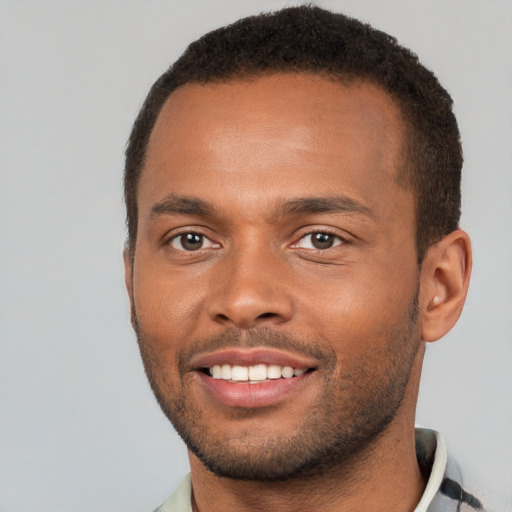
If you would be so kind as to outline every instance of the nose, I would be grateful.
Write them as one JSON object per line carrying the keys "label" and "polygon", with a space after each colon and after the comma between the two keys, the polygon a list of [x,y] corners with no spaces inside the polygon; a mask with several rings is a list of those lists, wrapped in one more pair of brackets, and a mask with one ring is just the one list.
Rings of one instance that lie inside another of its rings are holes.
{"label": "nose", "polygon": [[208,312],[211,319],[228,327],[236,327],[242,329],[248,329],[279,324],[289,321],[293,315],[293,301],[288,284],[287,273],[284,268],[285,264],[278,255],[274,254],[268,248],[265,250],[253,250],[235,251],[216,268],[212,290],[208,305]]}

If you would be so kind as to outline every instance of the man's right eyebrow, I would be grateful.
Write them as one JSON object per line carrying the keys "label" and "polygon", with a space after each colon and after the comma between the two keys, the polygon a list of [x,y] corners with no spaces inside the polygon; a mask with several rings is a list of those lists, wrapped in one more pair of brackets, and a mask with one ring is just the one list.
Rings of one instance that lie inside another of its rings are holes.
{"label": "man's right eyebrow", "polygon": [[152,218],[164,215],[183,215],[206,216],[214,214],[215,210],[211,204],[199,198],[184,196],[180,196],[173,194],[169,194],[160,201],[154,204],[151,209],[151,216]]}

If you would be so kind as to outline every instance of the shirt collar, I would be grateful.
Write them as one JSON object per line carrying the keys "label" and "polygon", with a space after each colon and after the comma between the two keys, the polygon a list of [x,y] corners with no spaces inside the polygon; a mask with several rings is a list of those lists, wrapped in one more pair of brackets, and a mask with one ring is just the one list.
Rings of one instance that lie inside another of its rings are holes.
{"label": "shirt collar", "polygon": [[460,470],[454,461],[449,458],[444,440],[440,434],[432,430],[416,428],[416,454],[422,474],[428,476],[427,484],[423,495],[414,512],[472,512],[476,511],[485,512],[482,504],[477,498],[464,489]]}

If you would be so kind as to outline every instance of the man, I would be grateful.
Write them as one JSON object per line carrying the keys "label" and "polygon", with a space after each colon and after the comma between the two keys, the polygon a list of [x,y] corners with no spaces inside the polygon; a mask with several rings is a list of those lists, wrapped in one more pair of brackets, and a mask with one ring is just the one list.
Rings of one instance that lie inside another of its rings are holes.
{"label": "man", "polygon": [[416,57],[389,36],[355,20],[314,7],[299,7],[245,19],[198,39],[153,86],[134,125],[127,149],[125,185],[129,238],[125,254],[126,282],[132,308],[132,319],[148,379],[161,407],[189,448],[191,473],[160,511],[235,511],[282,510],[427,511],[484,510],[479,500],[463,488],[457,469],[448,458],[441,436],[432,431],[414,429],[415,409],[425,343],[437,340],[452,328],[462,311],[472,266],[468,234],[459,229],[461,149],[450,97],[431,73],[419,64]]}

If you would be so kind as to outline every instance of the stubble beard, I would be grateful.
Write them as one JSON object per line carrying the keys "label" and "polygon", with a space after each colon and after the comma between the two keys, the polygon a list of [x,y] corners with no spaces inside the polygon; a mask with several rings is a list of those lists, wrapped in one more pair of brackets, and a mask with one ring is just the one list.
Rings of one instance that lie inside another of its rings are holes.
{"label": "stubble beard", "polygon": [[[134,310],[133,321],[147,377],[160,407],[188,447],[211,472],[217,475],[234,479],[271,482],[325,475],[336,469],[343,471],[384,433],[400,409],[420,344],[417,328],[418,298],[417,292],[405,315],[386,333],[387,345],[360,356],[349,368],[335,374],[338,367],[338,358],[333,350],[319,343],[301,341],[280,332],[264,329],[245,332],[230,330],[218,336],[192,344],[196,352],[206,346],[211,348],[263,346],[293,350],[317,357],[321,362],[323,381],[321,399],[303,418],[298,419],[296,428],[284,438],[242,429],[237,436],[223,434],[217,431],[213,434],[209,428],[211,420],[205,416],[199,404],[193,403],[187,395],[182,368],[191,355],[189,350],[180,354],[180,386],[172,385],[167,377],[167,370],[151,350],[151,338],[141,329]],[[233,413],[240,418],[257,417],[262,411],[241,408]]]}

